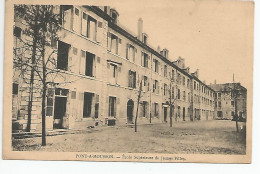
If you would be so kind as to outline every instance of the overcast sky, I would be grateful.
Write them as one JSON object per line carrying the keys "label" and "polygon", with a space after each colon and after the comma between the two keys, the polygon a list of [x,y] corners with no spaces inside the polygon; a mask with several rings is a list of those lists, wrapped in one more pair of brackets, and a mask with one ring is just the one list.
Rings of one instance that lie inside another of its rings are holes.
{"label": "overcast sky", "polygon": [[199,68],[199,74],[201,81],[206,80],[206,84],[213,83],[215,79],[220,83],[232,82],[234,73],[236,82],[241,82],[246,88],[252,80],[252,43],[252,19],[252,3],[244,2],[204,0],[198,1],[188,0],[174,1],[170,0],[152,1],[140,1],[117,3],[112,5],[119,13],[119,21],[122,26],[133,34],[137,36],[137,21],[140,16],[143,20],[143,31],[148,34],[148,44],[152,47],[156,49],[158,45],[169,50],[169,59],[175,60],[180,56],[185,58],[185,64],[191,68],[191,72]]}

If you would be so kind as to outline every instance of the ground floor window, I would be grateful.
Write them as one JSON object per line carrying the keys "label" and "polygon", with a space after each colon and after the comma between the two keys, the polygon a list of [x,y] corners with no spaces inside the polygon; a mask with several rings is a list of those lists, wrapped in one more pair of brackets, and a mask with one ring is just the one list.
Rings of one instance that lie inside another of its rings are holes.
{"label": "ground floor window", "polygon": [[109,96],[109,116],[111,117],[115,117],[116,115],[116,97]]}
{"label": "ground floor window", "polygon": [[84,92],[86,93],[84,93],[84,97],[83,112],[83,118],[87,118],[91,117],[91,110],[93,97],[93,93]]}
{"label": "ground floor window", "polygon": [[159,107],[158,103],[154,103],[154,116],[157,117],[159,116]]}

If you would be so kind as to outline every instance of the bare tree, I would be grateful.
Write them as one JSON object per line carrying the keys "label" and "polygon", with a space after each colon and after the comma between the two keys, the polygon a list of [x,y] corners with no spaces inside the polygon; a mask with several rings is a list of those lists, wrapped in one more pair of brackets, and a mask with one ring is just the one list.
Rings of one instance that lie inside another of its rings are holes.
{"label": "bare tree", "polygon": [[[15,5],[15,17],[22,19],[25,23],[25,28],[23,33],[30,39],[20,40],[24,44],[19,48],[15,48],[15,53],[14,62],[15,68],[18,68],[22,74],[26,74],[28,70],[30,73],[29,91],[28,112],[28,116],[27,131],[30,131],[32,106],[35,81],[35,75],[39,79],[39,83],[36,84],[40,89],[42,100],[41,106],[42,110],[42,145],[45,146],[46,144],[45,121],[45,114],[46,96],[48,84],[53,84],[54,82],[46,79],[53,79],[52,75],[57,76],[57,74],[63,75],[56,68],[56,63],[55,56],[56,50],[51,47],[52,43],[56,42],[58,39],[57,33],[60,29],[59,23],[60,19],[59,13],[56,13],[56,6],[48,5]],[[17,55],[17,49],[24,49],[21,54],[21,50]],[[28,52],[25,56],[24,52]]]}

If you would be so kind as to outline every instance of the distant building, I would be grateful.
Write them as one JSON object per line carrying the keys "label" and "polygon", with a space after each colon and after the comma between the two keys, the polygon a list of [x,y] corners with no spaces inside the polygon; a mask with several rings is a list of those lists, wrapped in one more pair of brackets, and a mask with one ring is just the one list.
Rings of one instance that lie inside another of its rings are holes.
{"label": "distant building", "polygon": [[216,94],[216,112],[217,118],[235,119],[234,118],[236,112],[240,120],[242,119],[246,119],[247,115],[247,89],[244,87],[239,83],[226,83],[224,84],[211,84],[210,87],[215,90]]}

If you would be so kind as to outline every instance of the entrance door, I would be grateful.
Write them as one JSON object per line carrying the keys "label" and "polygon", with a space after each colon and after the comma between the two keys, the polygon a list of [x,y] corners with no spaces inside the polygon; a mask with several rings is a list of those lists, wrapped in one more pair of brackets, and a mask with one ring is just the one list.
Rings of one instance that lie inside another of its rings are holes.
{"label": "entrance door", "polygon": [[127,103],[127,122],[129,123],[133,123],[133,114],[134,104],[133,100],[129,100]]}
{"label": "entrance door", "polygon": [[164,122],[167,122],[167,107],[164,107]]}
{"label": "entrance door", "polygon": [[57,129],[62,129],[63,127],[63,123],[66,112],[66,106],[67,98],[65,97],[55,97],[55,101],[54,116],[54,128]]}

